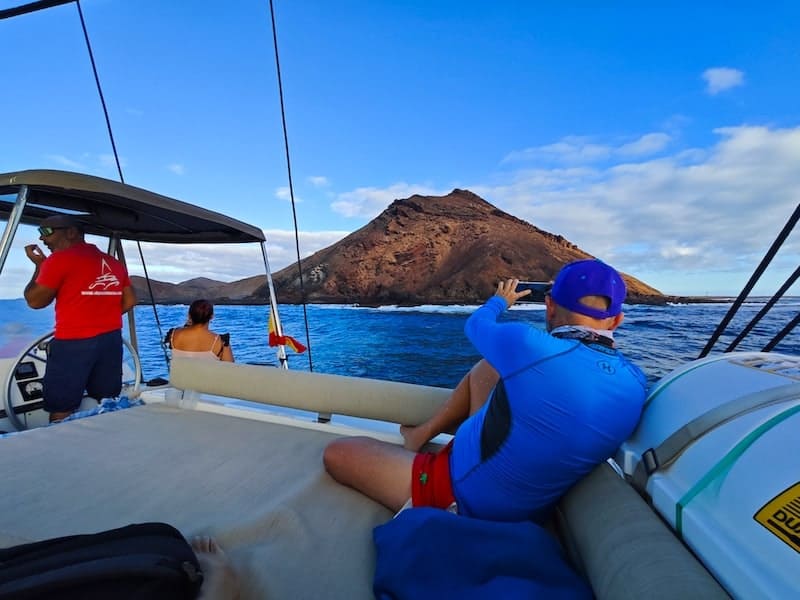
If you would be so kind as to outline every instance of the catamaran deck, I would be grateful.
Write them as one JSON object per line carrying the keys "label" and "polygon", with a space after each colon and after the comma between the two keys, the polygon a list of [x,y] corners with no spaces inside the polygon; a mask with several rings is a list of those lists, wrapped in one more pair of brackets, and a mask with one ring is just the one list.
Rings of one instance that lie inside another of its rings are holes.
{"label": "catamaran deck", "polygon": [[375,560],[371,529],[391,517],[391,513],[363,496],[334,482],[322,468],[322,450],[334,436],[316,431],[157,404],[153,404],[33,430],[1,440],[0,468],[5,475],[5,507],[0,513],[0,547],[69,534],[87,533],[145,521],[167,521],[186,535],[210,534],[216,537],[230,555],[242,578],[243,598],[372,598],[372,578]]}
{"label": "catamaran deck", "polygon": [[[392,512],[329,477],[322,464],[323,449],[335,436],[356,433],[399,439],[398,433],[360,430],[345,424],[315,422],[307,415],[319,412],[414,424],[427,418],[449,392],[443,389],[238,364],[174,359],[171,368],[172,387],[147,390],[149,404],[27,431],[0,440],[0,468],[5,475],[6,501],[0,515],[0,547],[66,535],[100,531],[138,522],[161,521],[175,525],[184,535],[209,534],[217,538],[229,554],[242,579],[242,600],[270,598],[371,598],[376,558],[372,530],[392,517]],[[597,598],[728,598],[724,591],[629,485],[604,464],[573,488],[560,505],[558,526],[567,554],[592,585]],[[307,411],[305,419],[280,414],[279,406]],[[247,401],[271,404],[268,413]]]}

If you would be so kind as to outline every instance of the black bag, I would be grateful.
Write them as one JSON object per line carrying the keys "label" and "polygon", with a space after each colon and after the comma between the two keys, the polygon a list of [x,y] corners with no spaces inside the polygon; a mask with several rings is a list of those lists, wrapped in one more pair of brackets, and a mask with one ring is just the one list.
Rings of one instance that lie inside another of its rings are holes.
{"label": "black bag", "polygon": [[197,597],[203,578],[197,559],[191,547],[177,529],[165,523],[142,523],[93,534],[68,536],[13,547],[0,550],[0,599],[50,599],[65,600],[189,599]]}

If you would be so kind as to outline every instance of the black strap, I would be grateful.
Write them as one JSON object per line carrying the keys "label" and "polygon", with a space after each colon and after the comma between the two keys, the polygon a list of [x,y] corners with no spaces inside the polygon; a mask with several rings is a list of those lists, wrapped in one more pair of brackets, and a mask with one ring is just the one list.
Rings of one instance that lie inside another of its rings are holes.
{"label": "black strap", "polygon": [[649,478],[653,473],[670,465],[689,446],[712,430],[743,415],[768,406],[795,400],[800,392],[800,383],[786,385],[757,391],[731,400],[701,414],[675,431],[659,444],[644,451],[631,476],[634,487],[641,492],[645,492]]}
{"label": "black strap", "polygon": [[612,338],[587,330],[573,329],[571,330],[563,331],[552,333],[553,337],[564,339],[576,339],[587,345],[598,344],[610,348],[614,348],[615,344]]}

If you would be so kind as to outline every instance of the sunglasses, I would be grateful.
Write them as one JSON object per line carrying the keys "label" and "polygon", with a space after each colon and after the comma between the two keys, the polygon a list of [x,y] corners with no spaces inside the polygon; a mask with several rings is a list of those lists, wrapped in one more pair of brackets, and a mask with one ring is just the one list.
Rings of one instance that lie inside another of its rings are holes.
{"label": "sunglasses", "polygon": [[53,234],[55,230],[66,229],[68,228],[64,227],[57,227],[43,226],[39,226],[38,229],[39,234],[43,237],[47,237]]}

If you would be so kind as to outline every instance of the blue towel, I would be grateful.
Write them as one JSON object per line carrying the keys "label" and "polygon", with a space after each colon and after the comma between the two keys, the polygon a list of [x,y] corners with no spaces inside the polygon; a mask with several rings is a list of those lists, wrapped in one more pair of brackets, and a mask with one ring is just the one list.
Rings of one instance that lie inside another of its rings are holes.
{"label": "blue towel", "polygon": [[375,528],[373,534],[377,552],[376,569],[373,590],[378,600],[415,600],[453,598],[503,600],[519,598],[565,599],[591,599],[593,595],[588,585],[567,563],[556,540],[543,528],[532,522],[493,522],[455,515],[443,510],[428,508],[414,508],[403,511],[391,521]]}

